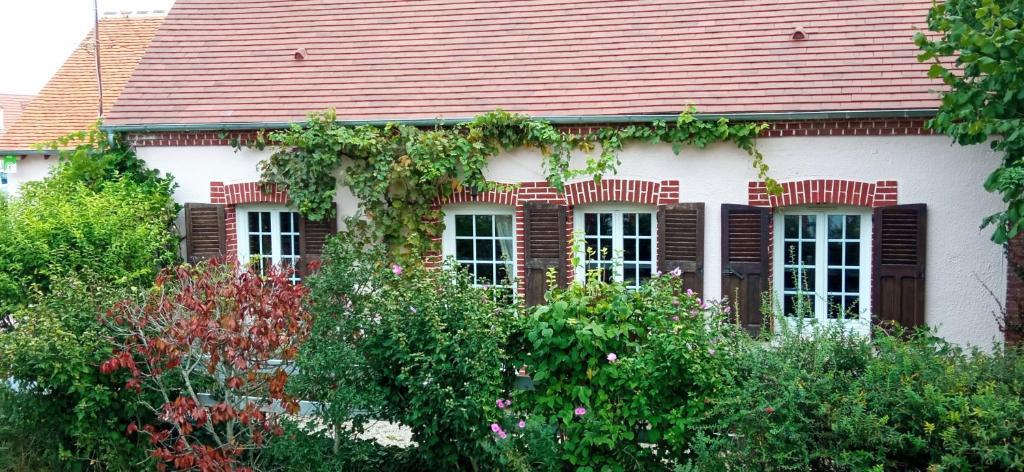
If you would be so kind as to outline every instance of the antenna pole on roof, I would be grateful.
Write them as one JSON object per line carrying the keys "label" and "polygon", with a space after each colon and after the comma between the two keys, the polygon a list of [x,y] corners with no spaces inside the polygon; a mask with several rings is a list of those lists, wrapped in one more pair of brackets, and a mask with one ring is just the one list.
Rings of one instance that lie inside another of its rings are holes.
{"label": "antenna pole on roof", "polygon": [[98,0],[93,0],[94,6],[94,50],[98,92],[98,116],[101,120],[104,114],[103,107],[103,85],[101,69],[100,48],[100,38],[99,19]]}

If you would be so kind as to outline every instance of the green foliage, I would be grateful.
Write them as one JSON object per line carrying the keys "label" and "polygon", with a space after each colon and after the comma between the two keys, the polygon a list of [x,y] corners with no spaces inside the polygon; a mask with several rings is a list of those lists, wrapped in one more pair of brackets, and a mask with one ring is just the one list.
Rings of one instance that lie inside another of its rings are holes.
{"label": "green foliage", "polygon": [[[338,124],[333,111],[311,115],[307,123],[269,134],[270,139],[281,146],[262,166],[263,181],[284,186],[301,213],[314,220],[332,216],[339,167],[344,173],[344,183],[359,201],[361,211],[372,223],[369,227],[375,236],[406,261],[432,248],[433,240],[440,235],[439,212],[431,207],[435,199],[463,189],[482,191],[504,188],[509,185],[487,181],[483,172],[489,160],[502,152],[522,147],[536,148],[542,152],[548,181],[560,191],[570,179],[585,177],[600,179],[602,175],[615,172],[619,162],[617,155],[625,143],[632,141],[671,143],[676,154],[685,146],[703,147],[718,142],[732,142],[751,156],[761,178],[768,182],[770,191],[781,191],[779,185],[767,176],[767,165],[755,145],[755,138],[767,125],[756,123],[732,123],[725,119],[706,121],[695,119],[692,108],[672,124],[659,121],[652,124],[600,129],[583,136],[562,132],[547,122],[499,110],[479,116],[468,122],[430,129],[398,124],[350,127]],[[576,151],[582,151],[586,156],[583,168],[570,168],[570,162]]]}
{"label": "green foliage", "polygon": [[906,337],[877,332],[874,342],[836,329],[820,328],[803,334],[785,333],[770,343],[751,343],[741,346],[732,384],[716,397],[693,446],[697,459],[689,465],[697,470],[815,470],[819,471],[898,470],[1024,470],[1024,402],[1024,363],[1019,352],[998,350],[991,354],[978,351],[968,353],[926,333]]}
{"label": "green foliage", "polygon": [[[668,275],[656,278],[636,292],[627,290],[620,284],[606,284],[593,277],[585,284],[575,284],[566,290],[550,292],[547,304],[533,309],[518,332],[518,363],[528,365],[537,390],[518,396],[529,413],[559,427],[563,459],[579,470],[663,470],[665,460],[683,457],[692,433],[691,425],[706,410],[705,406],[725,381],[730,368],[732,347],[738,337],[735,326],[722,321],[719,308],[705,305],[691,292],[683,292],[681,278]],[[657,448],[643,447],[641,443],[653,444]]]}
{"label": "green foliage", "polygon": [[942,96],[942,104],[936,117],[929,122],[929,126],[952,137],[961,145],[977,144],[992,140],[991,147],[1003,155],[1002,165],[991,174],[985,183],[986,190],[1000,193],[1008,209],[985,218],[985,225],[995,225],[994,240],[1001,244],[1019,234],[1024,225],[1024,111],[1024,3],[1019,0],[951,0],[935,4],[928,15],[928,27],[939,36],[916,33],[915,42],[924,52],[918,56],[920,61],[933,61],[928,77],[941,78],[949,89]]}
{"label": "green foliage", "polygon": [[504,379],[500,370],[505,362],[504,346],[510,313],[499,308],[487,291],[471,287],[466,275],[450,270],[429,270],[418,265],[400,266],[389,261],[381,248],[360,244],[355,237],[333,237],[326,247],[324,267],[306,282],[311,291],[309,306],[316,318],[311,339],[301,350],[297,362],[300,371],[290,384],[297,395],[325,400],[331,404],[321,413],[323,421],[343,434],[354,434],[343,423],[353,407],[366,411],[352,420],[357,431],[366,416],[407,425],[413,430],[413,440],[418,443],[417,454],[434,467],[476,469],[489,462],[489,439],[485,433],[489,418],[496,414],[493,400],[501,392]]}
{"label": "green foliage", "polygon": [[177,211],[170,194],[172,183],[143,168],[133,154],[121,148],[86,142],[63,154],[63,162],[43,181],[26,184],[18,197],[0,200],[0,316],[11,313],[17,327],[0,331],[0,377],[17,386],[0,394],[0,468],[23,466],[28,469],[84,469],[137,470],[142,450],[124,434],[126,424],[135,416],[137,397],[121,390],[125,379],[99,375],[98,365],[113,351],[97,318],[112,303],[150,285],[161,266],[177,260],[178,237],[172,230]]}
{"label": "green foliage", "polygon": [[426,466],[418,461],[414,450],[382,445],[372,441],[356,439],[344,435],[337,443],[325,430],[311,432],[312,425],[301,425],[288,421],[283,421],[284,435],[272,437],[260,455],[263,464],[259,469],[270,472],[279,471],[325,472],[382,472],[424,470]]}
{"label": "green foliage", "polygon": [[143,187],[158,191],[171,184],[171,177],[161,177],[158,170],[147,168],[144,161],[138,158],[132,148],[123,143],[117,135],[110,138],[99,130],[99,122],[88,129],[70,134],[39,146],[42,149],[61,149],[60,158],[63,165],[60,171],[65,179],[83,184],[91,188],[98,188],[121,177],[125,178]]}

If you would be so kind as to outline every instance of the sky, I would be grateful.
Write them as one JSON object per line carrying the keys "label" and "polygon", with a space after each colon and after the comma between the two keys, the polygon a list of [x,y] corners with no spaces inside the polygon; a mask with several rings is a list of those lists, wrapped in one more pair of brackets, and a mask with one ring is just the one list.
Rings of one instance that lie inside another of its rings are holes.
{"label": "sky", "polygon": [[[0,94],[36,94],[65,61],[93,27],[93,0],[0,0]],[[174,0],[98,0],[100,14],[110,11],[151,11],[155,9],[169,10]]]}

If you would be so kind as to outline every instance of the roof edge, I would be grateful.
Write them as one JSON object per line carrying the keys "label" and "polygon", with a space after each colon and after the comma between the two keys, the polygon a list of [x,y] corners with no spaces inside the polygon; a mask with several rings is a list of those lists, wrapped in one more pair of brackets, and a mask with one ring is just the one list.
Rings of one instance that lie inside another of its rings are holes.
{"label": "roof edge", "polygon": [[14,149],[0,149],[0,155],[14,155],[27,156],[32,155],[55,156],[61,152],[58,150],[36,150]]}
{"label": "roof edge", "polygon": [[[698,113],[694,115],[697,119],[712,120],[723,118],[735,121],[794,121],[834,119],[883,118],[926,118],[935,116],[937,109],[893,109],[889,110],[865,110],[843,111],[740,113]],[[285,129],[304,122],[236,122],[234,123],[168,123],[146,124],[102,125],[100,130],[110,133],[178,132],[195,131],[244,131]],[[677,118],[679,114],[640,114],[638,115],[574,115],[534,116],[533,118],[558,125],[611,124],[647,123],[655,121],[671,121]],[[459,118],[403,119],[335,120],[339,124],[353,126],[367,125],[380,126],[391,123],[419,126],[453,125],[472,121],[475,117],[457,117]]]}

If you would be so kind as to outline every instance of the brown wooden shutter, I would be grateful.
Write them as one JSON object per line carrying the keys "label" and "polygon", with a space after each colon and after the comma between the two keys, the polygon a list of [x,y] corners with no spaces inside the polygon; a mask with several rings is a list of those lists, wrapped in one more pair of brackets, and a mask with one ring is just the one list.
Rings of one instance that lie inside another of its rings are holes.
{"label": "brown wooden shutter", "polygon": [[729,297],[733,310],[734,316],[742,327],[752,334],[757,335],[762,327],[764,318],[761,308],[762,295],[769,287],[768,227],[769,211],[765,208],[740,205],[724,204],[722,208],[722,297]]}
{"label": "brown wooden shutter", "polygon": [[557,271],[559,286],[566,286],[567,252],[566,219],[567,211],[565,206],[543,203],[530,202],[525,204],[525,216],[524,235],[526,304],[530,306],[544,303],[544,294],[549,288],[547,284],[547,271],[554,267]]}
{"label": "brown wooden shutter", "polygon": [[225,223],[225,210],[223,205],[202,203],[185,203],[186,249],[186,260],[191,263],[224,256],[226,252]]}
{"label": "brown wooden shutter", "polygon": [[660,206],[658,214],[658,269],[665,274],[678,268],[682,271],[684,286],[698,293],[703,293],[704,233],[704,203],[682,203],[671,205]]}
{"label": "brown wooden shutter", "polygon": [[872,276],[872,305],[873,321],[877,323],[894,322],[908,328],[913,328],[924,325],[924,311],[926,228],[926,204],[911,204],[874,209],[872,252],[873,259]]}
{"label": "brown wooden shutter", "polygon": [[309,220],[304,217],[300,217],[299,225],[300,239],[300,256],[297,271],[300,276],[304,276],[308,275],[312,272],[309,266],[312,262],[319,261],[323,253],[323,249],[329,237],[337,233],[337,221],[335,217],[326,218],[320,221],[313,221]]}

